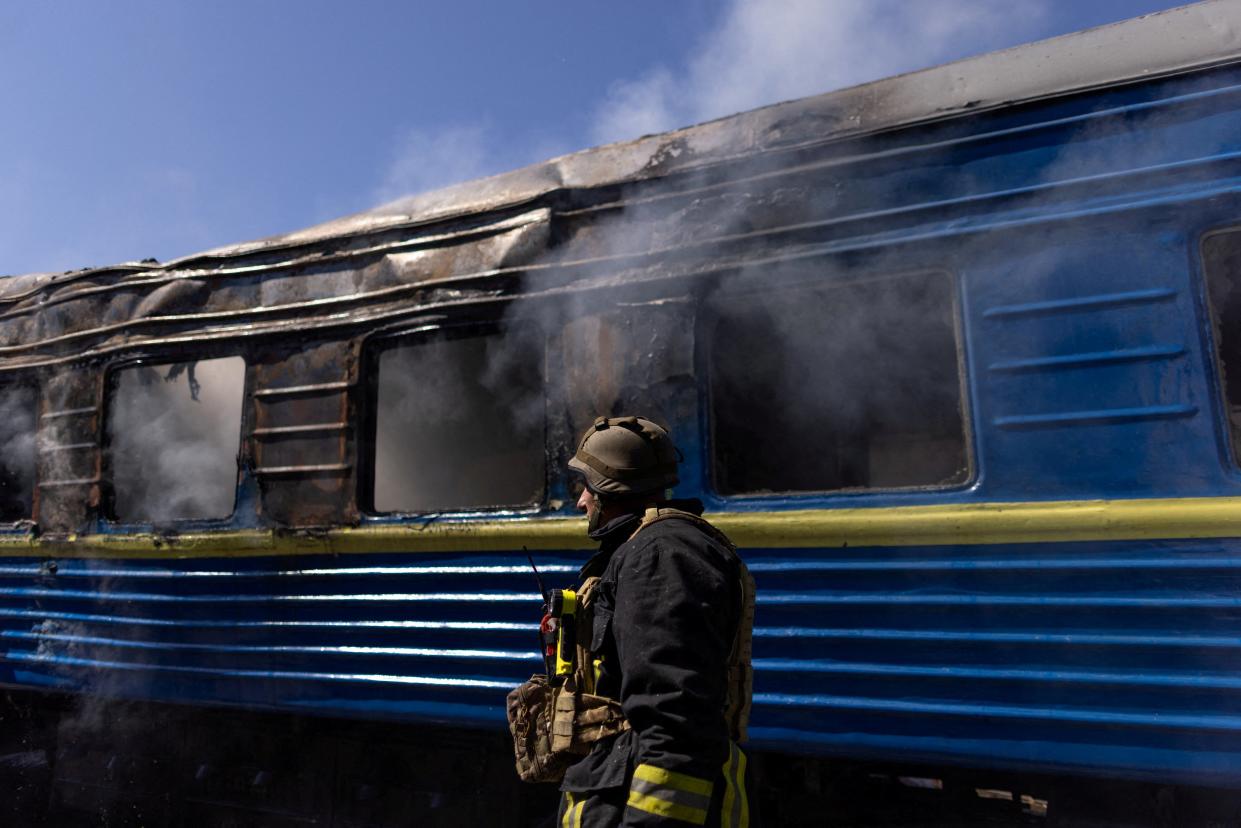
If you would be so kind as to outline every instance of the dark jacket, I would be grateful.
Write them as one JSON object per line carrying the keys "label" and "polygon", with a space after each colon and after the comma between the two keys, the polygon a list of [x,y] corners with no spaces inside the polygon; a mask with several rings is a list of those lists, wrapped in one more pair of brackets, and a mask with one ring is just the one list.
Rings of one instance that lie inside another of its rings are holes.
{"label": "dark jacket", "polygon": [[[582,570],[582,577],[597,576],[591,649],[600,660],[596,693],[620,700],[631,730],[603,743],[565,773],[560,826],[741,825],[740,812],[745,804],[743,756],[731,742],[725,717],[726,667],[742,612],[741,564],[735,553],[689,520],[675,518],[658,521],[634,535],[641,519],[628,514],[592,533],[602,547]],[[700,512],[700,504],[677,502],[675,508]]]}

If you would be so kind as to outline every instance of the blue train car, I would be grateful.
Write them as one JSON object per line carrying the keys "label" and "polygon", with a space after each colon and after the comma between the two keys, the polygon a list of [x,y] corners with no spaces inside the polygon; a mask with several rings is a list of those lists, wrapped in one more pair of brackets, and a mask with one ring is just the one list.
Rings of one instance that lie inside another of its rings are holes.
{"label": "blue train car", "polygon": [[[179,260],[10,278],[0,285],[0,390],[4,396],[0,565],[0,684],[53,713],[62,748],[75,728],[106,734],[119,720],[92,721],[94,699],[119,699],[217,711],[177,736],[183,755],[159,772],[205,814],[265,809],[316,824],[353,824],[322,800],[403,783],[340,780],[372,750],[349,739],[401,739],[405,754],[503,754],[503,695],[541,666],[534,646],[538,600],[525,549],[549,581],[571,582],[588,549],[564,465],[577,433],[599,412],[645,411],[670,425],[685,455],[679,495],[698,497],[742,549],[758,582],[752,747],[761,753],[1238,789],[1241,785],[1241,48],[1241,8],[1219,0],[552,161],[287,235]],[[298,715],[341,724],[331,737],[281,750],[303,756],[284,805],[254,805],[264,769],[218,747],[227,726],[245,735]],[[110,769],[125,741],[114,733],[89,750],[52,748],[62,805],[89,788],[123,788]],[[214,783],[241,767],[251,781]]]}

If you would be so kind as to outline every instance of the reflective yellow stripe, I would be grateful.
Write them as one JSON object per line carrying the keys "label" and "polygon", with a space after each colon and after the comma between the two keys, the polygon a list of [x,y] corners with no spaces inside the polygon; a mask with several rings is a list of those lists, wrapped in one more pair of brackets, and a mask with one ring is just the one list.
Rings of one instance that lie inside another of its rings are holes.
{"label": "reflective yellow stripe", "polygon": [[577,609],[577,598],[574,590],[565,589],[560,591],[562,599],[559,634],[557,635],[555,676],[568,676],[574,672],[576,656],[576,647],[570,648],[569,658],[565,659],[565,638],[569,630],[576,630],[575,614]]}
{"label": "reflective yellow stripe", "polygon": [[725,791],[721,811],[721,825],[725,828],[749,828],[748,796],[745,786],[746,755],[736,744],[732,744],[729,758],[722,769],[725,782]]}
{"label": "reflective yellow stripe", "polygon": [[646,764],[640,764],[635,768],[628,800],[628,806],[653,814],[672,818],[698,825],[705,824],[714,786],[712,781]]}
{"label": "reflective yellow stripe", "polygon": [[961,545],[1066,541],[1241,537],[1241,497],[960,504],[933,506],[821,510],[752,514],[737,512],[705,515],[740,547],[892,546],[952,544]]}
{"label": "reflective yellow stripe", "polygon": [[631,790],[627,804],[631,807],[655,815],[684,821],[696,825],[704,825],[708,814],[705,809],[679,804],[647,794]]}
{"label": "reflective yellow stripe", "polygon": [[561,828],[580,828],[581,824],[582,813],[586,800],[576,801],[571,792],[564,792],[566,805],[564,814],[561,821]]}
{"label": "reflective yellow stripe", "polygon": [[711,781],[672,771],[667,770],[648,764],[639,764],[634,772],[634,777],[658,785],[686,792],[710,797],[713,790],[713,785]]}
{"label": "reflective yellow stripe", "polygon": [[[1175,539],[1241,537],[1241,497],[1031,502],[716,513],[704,515],[741,547],[788,548],[1013,543],[1101,540]],[[506,520],[458,521],[378,526],[342,527],[318,534],[268,530],[195,531],[172,535],[145,533],[70,536],[63,539],[30,535],[0,535],[0,556],[107,558],[156,558],[245,557],[273,555],[516,550],[524,545],[550,550],[589,549],[584,520],[578,518],[518,518]]]}

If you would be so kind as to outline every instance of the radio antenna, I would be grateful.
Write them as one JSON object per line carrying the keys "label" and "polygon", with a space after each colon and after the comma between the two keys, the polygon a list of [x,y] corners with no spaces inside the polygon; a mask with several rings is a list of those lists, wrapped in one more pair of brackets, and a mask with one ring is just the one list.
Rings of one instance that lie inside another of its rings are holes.
{"label": "radio antenna", "polygon": [[540,574],[536,567],[532,556],[527,547],[523,545],[523,551],[526,555],[532,569],[540,590],[540,596],[546,601],[547,592]]}

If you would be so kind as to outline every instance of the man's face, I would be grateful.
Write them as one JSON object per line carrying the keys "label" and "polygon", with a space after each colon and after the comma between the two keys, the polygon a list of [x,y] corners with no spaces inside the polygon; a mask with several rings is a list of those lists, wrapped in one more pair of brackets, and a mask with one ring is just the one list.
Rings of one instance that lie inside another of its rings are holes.
{"label": "man's face", "polygon": [[577,499],[577,510],[586,516],[586,533],[591,533],[616,515],[609,515],[607,506],[590,490],[583,485],[582,492]]}
{"label": "man's face", "polygon": [[580,512],[584,514],[588,519],[588,525],[591,530],[598,525],[600,512],[602,507],[599,500],[593,492],[588,488],[583,486],[582,492],[577,501],[576,506]]}

